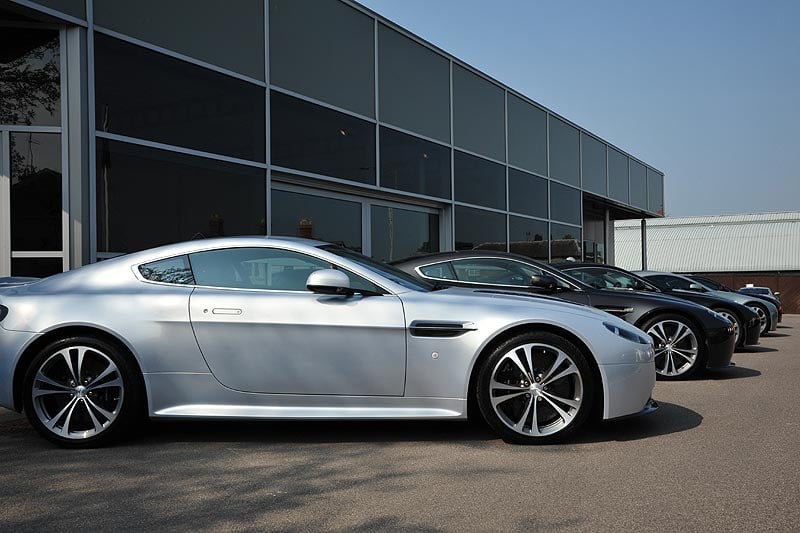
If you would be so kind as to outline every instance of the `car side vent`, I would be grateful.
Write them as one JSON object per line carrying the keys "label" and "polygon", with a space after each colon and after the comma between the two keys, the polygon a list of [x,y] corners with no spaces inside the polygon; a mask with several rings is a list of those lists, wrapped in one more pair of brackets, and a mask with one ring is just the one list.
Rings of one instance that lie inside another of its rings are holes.
{"label": "car side vent", "polygon": [[444,322],[422,321],[415,321],[410,324],[409,330],[412,336],[419,337],[435,337],[440,338],[457,337],[462,335],[469,331],[473,331],[477,329],[473,323],[469,322]]}

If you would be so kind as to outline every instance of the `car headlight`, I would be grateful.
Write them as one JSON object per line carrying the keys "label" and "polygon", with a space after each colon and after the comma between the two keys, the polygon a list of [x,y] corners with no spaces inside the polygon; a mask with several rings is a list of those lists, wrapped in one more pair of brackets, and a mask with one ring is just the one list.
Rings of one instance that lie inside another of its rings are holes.
{"label": "car headlight", "polygon": [[640,344],[651,344],[651,339],[627,328],[621,327],[611,323],[603,322],[603,325],[611,332],[627,340]]}

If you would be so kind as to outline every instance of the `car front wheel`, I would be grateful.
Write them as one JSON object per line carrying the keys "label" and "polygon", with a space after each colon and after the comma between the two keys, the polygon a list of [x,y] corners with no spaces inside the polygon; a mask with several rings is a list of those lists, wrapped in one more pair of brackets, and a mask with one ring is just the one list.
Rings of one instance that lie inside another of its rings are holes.
{"label": "car front wheel", "polygon": [[705,365],[700,349],[700,337],[694,325],[686,319],[679,315],[666,314],[651,318],[640,327],[652,338],[655,354],[655,366],[657,378],[663,380],[675,380],[686,379],[696,374]]}
{"label": "car front wheel", "polygon": [[477,397],[479,407],[488,424],[508,442],[524,444],[543,444],[561,441],[576,431],[586,420],[589,414],[596,385],[587,361],[582,352],[564,337],[547,332],[531,332],[514,337],[502,343],[484,360],[478,374]]}
{"label": "car front wheel", "polygon": [[126,354],[119,347],[98,339],[80,336],[62,339],[48,345],[35,356],[29,367],[24,380],[24,408],[29,421],[40,434],[49,440],[65,447],[78,448],[101,446],[121,436],[132,424],[137,414],[140,394],[135,372]]}
{"label": "car front wheel", "polygon": [[735,346],[740,348],[744,343],[745,339],[745,335],[742,334],[743,332],[740,320],[738,318],[733,312],[723,308],[713,310],[727,319],[732,323],[734,328]]}

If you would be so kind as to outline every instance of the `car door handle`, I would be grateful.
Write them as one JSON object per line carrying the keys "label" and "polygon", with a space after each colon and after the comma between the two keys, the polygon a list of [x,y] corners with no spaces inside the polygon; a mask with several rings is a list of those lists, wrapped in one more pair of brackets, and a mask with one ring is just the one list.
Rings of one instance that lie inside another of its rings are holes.
{"label": "car door handle", "polygon": [[212,308],[212,314],[221,315],[242,315],[242,309],[236,308]]}

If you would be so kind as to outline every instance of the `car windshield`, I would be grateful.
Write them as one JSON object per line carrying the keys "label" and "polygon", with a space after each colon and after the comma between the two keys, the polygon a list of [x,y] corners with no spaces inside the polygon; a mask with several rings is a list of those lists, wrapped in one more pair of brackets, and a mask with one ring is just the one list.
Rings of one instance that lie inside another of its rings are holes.
{"label": "car windshield", "polygon": [[568,269],[567,272],[576,277],[582,276],[581,279],[587,283],[598,288],[602,288],[632,290],[643,290],[653,292],[660,292],[659,289],[650,283],[629,273],[619,271],[600,267],[585,267],[581,268]]}
{"label": "car windshield", "polygon": [[746,287],[740,290],[740,292],[751,294],[762,295],[771,295],[771,292],[769,288],[760,288]]}
{"label": "car windshield", "polygon": [[396,268],[368,257],[357,252],[335,245],[321,245],[319,248],[338,256],[352,261],[365,268],[380,275],[385,278],[395,283],[411,290],[422,292],[428,292],[435,290],[435,286],[424,281],[418,279]]}

